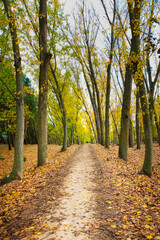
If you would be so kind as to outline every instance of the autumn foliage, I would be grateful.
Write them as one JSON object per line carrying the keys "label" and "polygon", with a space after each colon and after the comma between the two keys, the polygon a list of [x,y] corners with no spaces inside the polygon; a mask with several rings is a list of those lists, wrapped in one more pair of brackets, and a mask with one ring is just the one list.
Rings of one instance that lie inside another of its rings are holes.
{"label": "autumn foliage", "polygon": [[[100,170],[101,174],[99,177],[100,181],[100,191],[97,195],[98,206],[104,214],[103,218],[100,222],[101,227],[96,227],[103,231],[109,231],[112,235],[114,239],[160,239],[159,227],[160,221],[160,166],[159,168],[160,151],[159,146],[155,143],[154,148],[153,174],[152,178],[142,175],[137,174],[143,164],[144,146],[139,150],[134,147],[129,149],[129,158],[127,163],[117,158],[118,146],[111,146],[109,150],[100,145],[93,145],[97,159],[97,170]],[[60,152],[61,146],[49,145],[48,150],[48,162],[42,167],[36,168],[37,145],[29,145],[24,147],[24,155],[26,159],[24,163],[25,168],[24,175],[24,179],[20,181],[15,180],[1,187],[0,232],[0,239],[10,240],[15,239],[21,239],[27,236],[31,239],[37,239],[41,231],[45,228],[45,213],[51,206],[58,204],[59,200],[58,190],[63,180],[61,173],[64,171],[63,175],[68,173],[65,166],[69,165],[70,157],[79,146],[73,145],[65,152]],[[8,174],[12,168],[13,160],[13,152],[7,150],[7,146],[1,146],[2,159],[0,160],[1,168],[1,178]],[[54,182],[56,190],[49,194],[49,186],[50,182]],[[33,212],[36,215],[32,216]]]}
{"label": "autumn foliage", "polygon": [[160,239],[159,224],[160,226],[160,161],[159,163],[160,155],[160,150],[158,144],[154,144],[153,173],[152,179],[143,175],[137,174],[141,168],[143,163],[144,151],[145,146],[143,144],[141,149],[137,150],[136,147],[129,148],[129,154],[127,163],[117,157],[118,146],[112,146],[109,150],[105,150],[101,145],[97,146],[98,157],[101,163],[101,168],[103,172],[104,180],[103,184],[104,184],[107,194],[109,191],[109,196],[106,200],[106,203],[108,211],[108,216],[106,216],[106,220],[105,227],[111,231],[115,239]]}

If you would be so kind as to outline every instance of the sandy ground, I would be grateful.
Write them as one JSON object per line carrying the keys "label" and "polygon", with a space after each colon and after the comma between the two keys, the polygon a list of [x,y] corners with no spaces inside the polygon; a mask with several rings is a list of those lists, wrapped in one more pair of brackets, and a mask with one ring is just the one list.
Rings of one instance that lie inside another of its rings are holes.
{"label": "sandy ground", "polygon": [[92,190],[95,188],[94,177],[94,172],[95,166],[94,157],[91,151],[91,146],[86,144],[81,147],[79,153],[74,156],[72,160],[73,164],[69,171],[69,173],[66,177],[62,189],[60,190],[63,197],[61,199],[59,205],[55,210],[48,215],[48,219],[47,223],[50,228],[58,227],[56,231],[53,235],[50,230],[44,233],[44,234],[39,236],[39,239],[52,240],[50,239],[60,240],[58,239],[73,240],[79,240],[90,239],[87,233],[89,231],[91,224],[93,227],[95,221],[94,217],[95,201],[95,194]]}

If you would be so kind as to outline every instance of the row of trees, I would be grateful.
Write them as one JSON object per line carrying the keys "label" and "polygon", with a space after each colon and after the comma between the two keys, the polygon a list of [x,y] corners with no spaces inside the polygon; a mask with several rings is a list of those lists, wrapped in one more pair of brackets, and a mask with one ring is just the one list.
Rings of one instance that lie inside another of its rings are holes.
{"label": "row of trees", "polygon": [[[136,131],[137,148],[140,148],[140,133],[144,132],[143,136],[146,147],[144,164],[141,171],[151,177],[152,170],[153,146],[153,132],[160,145],[159,97],[158,91],[160,64],[158,59],[159,53],[159,40],[156,34],[159,22],[158,10],[160,5],[155,1],[147,2],[140,0],[128,0],[121,3],[115,0],[112,1],[110,6],[103,0],[98,0],[103,12],[103,19],[98,14],[95,8],[84,1],[80,1],[72,17],[72,23],[69,23],[63,12],[63,8],[57,0],[53,2],[41,0],[39,5],[34,1],[28,2],[21,0],[11,3],[7,0],[3,0],[5,14],[1,8],[2,17],[1,34],[2,43],[0,57],[0,64],[4,66],[1,72],[1,83],[6,95],[10,94],[12,101],[5,102],[5,111],[11,110],[14,116],[3,116],[8,125],[16,125],[15,144],[15,155],[14,166],[10,178],[21,177],[23,170],[23,140],[30,143],[31,133],[35,143],[38,143],[38,166],[43,165],[47,158],[47,124],[48,126],[48,135],[51,141],[56,142],[63,145],[62,150],[66,150],[67,146],[73,143],[90,141],[99,143],[108,148],[111,141],[111,136],[118,139],[119,145],[119,156],[127,161],[128,156],[128,145],[133,146],[133,135],[132,130],[134,124]],[[39,79],[39,95],[38,99],[27,77],[23,77],[28,71],[33,78]],[[26,95],[23,90],[24,85],[30,92]],[[6,22],[6,14],[9,22],[10,34]],[[4,109],[4,98],[2,100],[0,109]],[[16,77],[13,70],[13,56]],[[13,55],[11,52],[11,40],[13,48]],[[14,113],[16,99],[16,115]],[[25,100],[25,116],[24,113],[24,98]],[[48,119],[47,116],[47,104],[48,106]],[[35,107],[38,100],[38,108]],[[38,128],[38,140],[36,130]],[[142,125],[143,118],[143,132]]]}

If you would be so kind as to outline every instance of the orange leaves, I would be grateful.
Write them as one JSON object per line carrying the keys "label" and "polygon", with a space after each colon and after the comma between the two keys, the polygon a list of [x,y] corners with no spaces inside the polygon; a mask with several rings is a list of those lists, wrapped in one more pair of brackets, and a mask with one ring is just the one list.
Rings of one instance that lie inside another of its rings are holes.
{"label": "orange leaves", "polygon": [[159,202],[160,190],[160,180],[159,182],[160,170],[159,165],[160,153],[159,148],[157,144],[154,145],[154,170],[152,178],[149,178],[145,176],[137,174],[141,168],[143,164],[144,154],[144,145],[142,145],[141,149],[137,151],[136,147],[132,148],[129,148],[129,158],[127,163],[118,158],[118,146],[110,146],[109,150],[99,145],[97,147],[97,154],[102,164],[103,171],[105,175],[105,181],[106,189],[109,188],[111,189],[111,193],[106,200],[105,203],[107,211],[111,216],[106,219],[107,225],[110,230],[114,234],[118,236],[118,239],[160,239],[159,229],[160,221],[160,206]]}
{"label": "orange leaves", "polygon": [[[66,152],[60,153],[61,146],[49,145],[48,148],[48,163],[41,167],[36,168],[37,164],[37,145],[28,145],[24,147],[24,155],[27,159],[24,165],[24,176],[23,180],[19,181],[14,181],[7,184],[8,185],[1,186],[1,190],[0,194],[1,198],[0,206],[1,204],[0,212],[0,216],[2,216],[0,219],[0,235],[2,233],[8,235],[5,232],[6,221],[15,217],[18,213],[22,211],[25,206],[27,199],[35,197],[39,192],[38,190],[42,188],[43,189],[47,182],[50,177],[57,172],[61,165],[65,163],[65,162],[70,156],[77,147],[76,145],[70,147]],[[9,174],[12,169],[14,151],[8,151],[8,146],[3,147],[3,149],[1,145],[1,149],[2,157],[5,159],[0,161],[1,166],[0,171],[1,178]],[[34,226],[30,226],[32,227],[28,230],[22,229],[21,233],[28,231],[34,230]],[[55,196],[53,195],[52,199],[54,200]],[[46,203],[50,203],[46,199]],[[38,230],[36,235],[38,236]],[[19,235],[19,232],[16,233]],[[32,201],[30,204],[32,205]]]}

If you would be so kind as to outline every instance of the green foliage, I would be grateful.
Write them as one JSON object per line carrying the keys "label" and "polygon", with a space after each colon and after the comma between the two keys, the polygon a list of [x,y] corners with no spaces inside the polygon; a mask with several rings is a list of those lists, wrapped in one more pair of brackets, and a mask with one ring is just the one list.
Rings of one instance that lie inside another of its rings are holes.
{"label": "green foliage", "polygon": [[15,132],[15,128],[16,112],[16,93],[15,95],[16,89],[16,84],[15,80],[14,69],[11,63],[7,58],[0,63],[0,91],[1,95],[0,102],[0,131],[2,131],[2,128],[7,130],[13,133]]}

